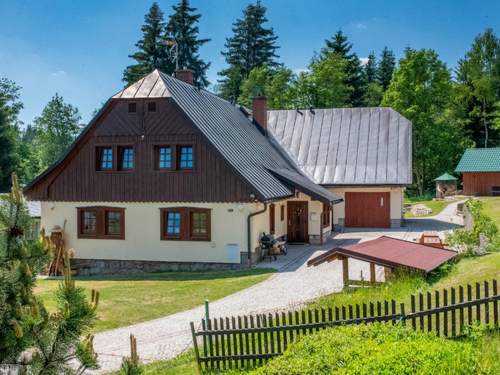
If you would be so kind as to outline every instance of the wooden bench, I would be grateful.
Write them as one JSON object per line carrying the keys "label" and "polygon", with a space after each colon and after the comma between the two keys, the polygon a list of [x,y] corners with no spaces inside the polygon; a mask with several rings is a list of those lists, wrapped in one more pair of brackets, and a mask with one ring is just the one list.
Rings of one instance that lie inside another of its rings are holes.
{"label": "wooden bench", "polygon": [[500,186],[492,186],[491,191],[491,195],[494,196],[500,196]]}

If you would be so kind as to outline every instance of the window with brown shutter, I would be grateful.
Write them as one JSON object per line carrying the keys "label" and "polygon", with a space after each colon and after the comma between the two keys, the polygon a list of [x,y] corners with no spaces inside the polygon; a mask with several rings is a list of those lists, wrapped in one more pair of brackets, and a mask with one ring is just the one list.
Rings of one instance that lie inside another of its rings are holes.
{"label": "window with brown shutter", "polygon": [[269,225],[271,235],[275,233],[275,204],[270,204],[269,208],[270,210],[269,218],[270,222]]}
{"label": "window with brown shutter", "polygon": [[78,218],[77,222],[78,228],[78,238],[97,239],[125,239],[125,208],[109,207],[100,207],[81,207],[77,208],[77,212]]}
{"label": "window with brown shutter", "polygon": [[188,207],[175,207],[173,208],[160,208],[161,240],[203,241],[211,241],[211,209]]}

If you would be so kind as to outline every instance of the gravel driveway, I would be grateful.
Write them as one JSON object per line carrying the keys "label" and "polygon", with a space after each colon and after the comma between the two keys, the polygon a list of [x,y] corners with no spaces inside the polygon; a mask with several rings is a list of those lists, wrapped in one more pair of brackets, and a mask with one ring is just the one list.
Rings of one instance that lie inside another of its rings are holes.
{"label": "gravel driveway", "polygon": [[[406,227],[386,230],[347,230],[337,235],[324,246],[291,246],[287,256],[281,256],[277,262],[261,263],[258,267],[274,267],[279,271],[266,280],[247,289],[210,303],[210,313],[211,317],[270,312],[295,307],[323,295],[340,291],[342,287],[341,262],[336,261],[309,268],[305,265],[309,258],[329,249],[335,245],[348,244],[375,238],[383,235],[412,240],[425,230],[437,230],[442,232],[452,229],[460,224],[454,215],[456,204],[452,204],[440,214],[431,218],[409,220]],[[129,335],[133,334],[137,339],[139,355],[144,362],[173,358],[185,350],[191,343],[191,334],[189,328],[189,322],[199,323],[204,313],[203,305],[196,308],[151,321],[103,332],[95,335],[94,344],[101,366],[99,373],[112,371],[118,369],[124,356],[129,356]],[[350,260],[350,272],[359,275],[361,270],[368,273],[368,264],[360,261]]]}

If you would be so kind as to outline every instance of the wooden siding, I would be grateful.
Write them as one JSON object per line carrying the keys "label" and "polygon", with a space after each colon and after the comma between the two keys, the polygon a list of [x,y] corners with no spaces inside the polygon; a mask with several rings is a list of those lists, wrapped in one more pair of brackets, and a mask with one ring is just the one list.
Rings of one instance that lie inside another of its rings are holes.
{"label": "wooden siding", "polygon": [[486,196],[491,195],[492,187],[496,186],[500,186],[500,172],[463,172],[463,195],[471,195]]}
{"label": "wooden siding", "polygon": [[[235,202],[250,201],[251,189],[200,135],[187,118],[170,99],[155,99],[157,104],[155,113],[144,113],[148,100],[115,100],[94,127],[80,142],[73,152],[68,155],[63,163],[29,189],[26,193],[31,200],[77,201],[96,201],[106,202],[119,201],[140,202],[144,201],[173,202]],[[194,145],[195,167],[193,171],[155,171],[154,146],[163,144],[190,144]],[[95,149],[99,146],[114,146],[117,145],[133,145],[135,152],[135,167],[133,171],[96,171]],[[137,101],[137,113],[128,113],[128,105],[130,101]]]}

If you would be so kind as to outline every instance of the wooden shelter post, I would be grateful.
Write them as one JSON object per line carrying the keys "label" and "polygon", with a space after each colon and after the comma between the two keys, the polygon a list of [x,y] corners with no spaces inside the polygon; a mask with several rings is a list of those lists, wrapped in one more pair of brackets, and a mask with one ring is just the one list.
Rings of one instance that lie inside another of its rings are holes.
{"label": "wooden shelter post", "polygon": [[376,282],[376,278],[375,263],[371,262],[370,263],[370,283],[374,284]]}
{"label": "wooden shelter post", "polygon": [[349,257],[341,255],[343,256],[339,256],[340,259],[341,257],[342,263],[343,281],[344,287],[347,287],[349,283],[349,271],[348,262],[348,258]]}

